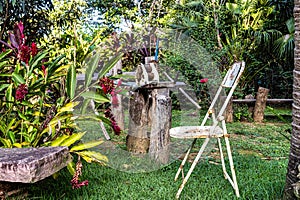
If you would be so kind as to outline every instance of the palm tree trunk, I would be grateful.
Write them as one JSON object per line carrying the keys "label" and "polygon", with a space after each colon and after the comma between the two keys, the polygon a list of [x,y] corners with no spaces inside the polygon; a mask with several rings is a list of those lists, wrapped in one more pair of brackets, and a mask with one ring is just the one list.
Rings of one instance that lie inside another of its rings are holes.
{"label": "palm tree trunk", "polygon": [[285,199],[289,200],[293,199],[297,199],[295,192],[297,193],[300,192],[300,179],[296,176],[300,173],[298,167],[300,163],[300,0],[294,0],[294,7],[295,29],[295,39],[294,62],[294,73],[293,96],[293,112],[292,132],[290,144],[290,152],[288,166],[287,170],[286,183],[284,195]]}

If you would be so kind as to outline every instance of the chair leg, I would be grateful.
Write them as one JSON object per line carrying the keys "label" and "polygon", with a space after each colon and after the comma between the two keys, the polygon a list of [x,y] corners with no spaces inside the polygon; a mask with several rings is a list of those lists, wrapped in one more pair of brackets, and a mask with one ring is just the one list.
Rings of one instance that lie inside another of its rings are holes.
{"label": "chair leg", "polygon": [[[180,173],[181,171],[183,175],[183,168],[187,160],[190,153],[190,152],[195,144],[197,139],[194,139],[185,156],[181,164],[178,169],[177,173],[176,173],[174,181],[175,181],[177,180]],[[184,179],[184,174],[183,177]]]}
{"label": "chair leg", "polygon": [[205,149],[210,139],[211,138],[206,138],[199,151],[190,168],[187,174],[183,180],[183,181],[176,195],[177,200],[178,199],[182,191],[190,176],[199,160]]}
{"label": "chair leg", "polygon": [[232,177],[232,179],[234,187],[235,192],[237,197],[240,197],[237,181],[234,167],[232,155],[229,141],[228,137],[225,137],[225,141],[227,150],[227,154],[228,154],[229,161]]}
{"label": "chair leg", "polygon": [[227,179],[226,173],[227,174],[225,163],[223,152],[220,138],[217,138],[218,142],[220,155],[221,159],[222,168],[225,180],[226,179]]}

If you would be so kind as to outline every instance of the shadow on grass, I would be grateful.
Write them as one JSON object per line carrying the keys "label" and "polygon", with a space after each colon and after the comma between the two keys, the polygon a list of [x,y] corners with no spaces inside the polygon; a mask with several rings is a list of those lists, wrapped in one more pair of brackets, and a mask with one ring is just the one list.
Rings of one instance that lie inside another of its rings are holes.
{"label": "shadow on grass", "polygon": [[[132,200],[137,199],[175,199],[175,195],[180,184],[180,181],[174,182],[173,179],[180,162],[176,162],[155,172],[134,174],[122,172],[92,164],[84,165],[83,174],[83,178],[89,180],[89,186],[81,188],[77,190],[73,190],[69,184],[71,177],[67,170],[63,170],[56,181],[51,177],[37,183],[31,185],[28,189],[29,194],[27,199],[84,199],[88,200],[93,199],[128,199]],[[234,155],[235,159],[235,165],[237,176],[241,197],[240,199],[268,199],[272,200],[281,198],[285,181],[286,165],[287,160],[263,160],[257,156],[249,155]],[[237,199],[228,181],[223,178],[221,166],[210,164],[205,159],[201,164],[196,167],[181,195],[181,199]]]}

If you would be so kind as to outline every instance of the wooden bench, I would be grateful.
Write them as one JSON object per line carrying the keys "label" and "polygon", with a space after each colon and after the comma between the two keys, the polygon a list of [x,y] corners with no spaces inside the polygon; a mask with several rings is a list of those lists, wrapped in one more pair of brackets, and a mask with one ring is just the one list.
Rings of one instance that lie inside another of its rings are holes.
{"label": "wooden bench", "polygon": [[43,179],[57,172],[63,168],[71,161],[71,157],[69,151],[67,147],[42,147],[38,148],[2,148],[0,151],[0,181],[14,182],[29,183],[33,183]]}

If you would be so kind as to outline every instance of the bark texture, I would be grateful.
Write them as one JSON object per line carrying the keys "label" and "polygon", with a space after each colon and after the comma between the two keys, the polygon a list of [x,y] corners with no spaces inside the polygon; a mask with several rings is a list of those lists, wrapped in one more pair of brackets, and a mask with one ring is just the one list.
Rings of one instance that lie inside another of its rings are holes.
{"label": "bark texture", "polygon": [[150,134],[149,129],[148,127],[150,123],[149,112],[150,107],[149,96],[150,95],[147,90],[140,90],[136,92],[135,91],[132,95],[130,99],[129,106],[129,117],[130,115],[129,123],[129,129],[126,141],[127,150],[131,152],[138,153],[147,153],[149,149],[150,140],[148,136]]}
{"label": "bark texture", "polygon": [[152,113],[151,111],[152,119],[150,141],[149,153],[152,158],[156,161],[163,164],[167,164],[169,160],[169,149],[170,139],[169,130],[171,127],[171,99],[168,94],[169,93],[168,89],[154,90],[152,93],[152,102],[155,102],[152,107]]}
{"label": "bark texture", "polygon": [[299,185],[299,179],[297,176],[299,173],[298,167],[300,163],[300,40],[300,0],[294,0],[294,5],[295,5],[294,9],[295,27],[295,38],[294,61],[294,73],[293,96],[293,103],[292,110],[293,108],[292,134],[290,144],[290,149],[289,160],[287,170],[286,183],[284,195],[284,199],[292,200],[293,199],[297,199],[294,188],[299,192],[299,188],[295,186]]}

